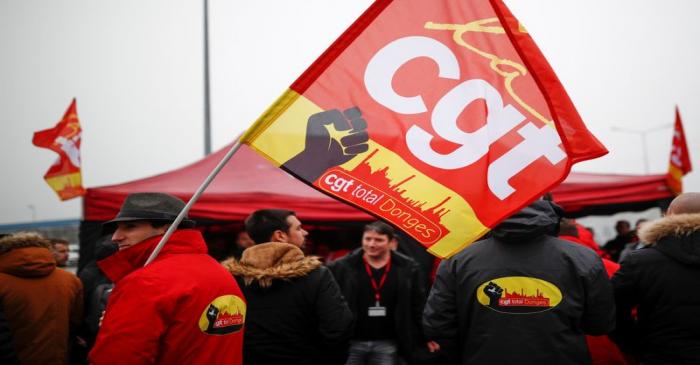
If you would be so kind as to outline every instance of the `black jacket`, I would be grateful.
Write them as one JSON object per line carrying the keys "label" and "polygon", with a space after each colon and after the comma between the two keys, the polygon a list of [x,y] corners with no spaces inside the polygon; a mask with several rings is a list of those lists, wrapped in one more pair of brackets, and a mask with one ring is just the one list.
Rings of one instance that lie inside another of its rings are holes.
{"label": "black jacket", "polygon": [[10,328],[4,312],[2,302],[0,302],[0,363],[6,365],[15,365],[20,364],[15,352],[12,332]]}
{"label": "black jacket", "polygon": [[[623,261],[620,268],[612,278],[618,310],[618,327],[612,336],[622,348],[639,356],[644,364],[700,364],[700,214],[671,215],[657,221],[648,223],[641,229],[640,237],[643,242],[649,242],[653,246],[632,252]],[[630,310],[637,305],[638,322],[633,321]]]}
{"label": "black jacket", "polygon": [[436,339],[446,349],[459,348],[457,356],[462,364],[582,364],[591,363],[584,334],[599,335],[609,332],[614,326],[614,305],[611,286],[600,258],[591,249],[553,237],[559,222],[559,208],[547,201],[537,201],[494,228],[491,237],[475,243],[441,264],[426,305],[423,322],[426,335]]}
{"label": "black jacket", "polygon": [[352,332],[352,315],[330,271],[315,257],[305,257],[299,248],[290,244],[277,242],[256,245],[245,250],[240,262],[231,258],[223,263],[236,278],[247,302],[243,356],[245,364],[326,364],[341,363],[345,361],[348,340]]}
{"label": "black jacket", "polygon": [[[428,351],[420,351],[427,346],[421,328],[421,318],[426,298],[426,286],[424,277],[418,264],[413,259],[394,251],[391,254],[391,271],[395,271],[396,277],[401,278],[398,282],[398,293],[394,315],[395,332],[398,336],[397,343],[401,357],[412,364],[417,356],[427,356],[423,353]],[[358,311],[367,309],[357,307],[358,279],[367,275],[362,258],[363,250],[359,248],[339,260],[332,262],[329,266],[345,297],[355,318],[358,316]]]}

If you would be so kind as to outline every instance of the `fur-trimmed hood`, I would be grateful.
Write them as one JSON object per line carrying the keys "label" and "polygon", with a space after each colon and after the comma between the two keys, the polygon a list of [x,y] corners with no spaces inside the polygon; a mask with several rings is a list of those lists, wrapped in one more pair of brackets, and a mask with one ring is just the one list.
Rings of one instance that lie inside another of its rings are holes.
{"label": "fur-trimmed hood", "polygon": [[641,241],[655,246],[658,250],[680,262],[693,265],[700,265],[700,214],[679,214],[675,215],[670,215],[661,219],[648,223],[641,228],[639,233],[639,237]]}
{"label": "fur-trimmed hood", "polygon": [[278,242],[268,242],[270,243],[259,244],[246,249],[243,253],[240,261],[230,258],[222,263],[233,275],[243,277],[246,286],[250,286],[252,283],[257,282],[259,286],[264,288],[270,286],[274,280],[287,280],[308,275],[309,273],[322,265],[318,257],[311,256],[306,257],[300,248],[291,244]]}
{"label": "fur-trimmed hood", "polygon": [[38,233],[30,232],[20,232],[3,237],[0,240],[0,254],[6,253],[14,249],[28,247],[42,247],[50,250],[51,248],[50,242]]}
{"label": "fur-trimmed hood", "polygon": [[40,277],[49,275],[56,269],[56,263],[50,248],[50,242],[37,233],[25,232],[20,232],[0,239],[0,272],[20,277]]}

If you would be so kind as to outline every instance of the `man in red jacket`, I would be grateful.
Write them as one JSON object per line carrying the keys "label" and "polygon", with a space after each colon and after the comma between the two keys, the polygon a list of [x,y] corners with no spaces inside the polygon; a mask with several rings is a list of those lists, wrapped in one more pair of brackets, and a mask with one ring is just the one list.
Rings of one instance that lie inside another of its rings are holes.
{"label": "man in red jacket", "polygon": [[173,196],[161,193],[133,193],[127,197],[116,218],[106,223],[107,227],[115,229],[112,239],[119,247],[118,253],[98,262],[98,266],[115,285],[107,306],[103,322],[89,359],[92,364],[242,364],[243,329],[246,312],[246,303],[236,282],[223,267],[207,254],[207,248],[200,232],[192,229],[193,221],[185,219],[163,247],[156,259],[144,268],[145,262],[170,225],[184,206],[184,202]]}

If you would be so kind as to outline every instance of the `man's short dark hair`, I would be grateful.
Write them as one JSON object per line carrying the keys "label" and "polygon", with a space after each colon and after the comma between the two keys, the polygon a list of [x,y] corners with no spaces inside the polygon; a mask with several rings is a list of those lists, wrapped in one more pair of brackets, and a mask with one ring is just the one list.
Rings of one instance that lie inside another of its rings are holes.
{"label": "man's short dark hair", "polygon": [[263,209],[253,212],[245,221],[245,229],[253,241],[257,244],[265,243],[270,241],[272,235],[275,231],[280,230],[286,233],[290,230],[290,226],[286,219],[290,216],[295,216],[295,212],[289,210],[275,209]]}
{"label": "man's short dark hair", "polygon": [[363,232],[373,231],[381,235],[388,235],[388,240],[392,240],[396,236],[394,228],[386,223],[381,221],[376,221],[369,224],[365,225]]}

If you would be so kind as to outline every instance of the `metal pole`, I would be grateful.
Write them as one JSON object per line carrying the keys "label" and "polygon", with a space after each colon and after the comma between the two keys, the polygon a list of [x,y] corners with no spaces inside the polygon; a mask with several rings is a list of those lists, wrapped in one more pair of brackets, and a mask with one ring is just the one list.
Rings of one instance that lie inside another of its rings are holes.
{"label": "metal pole", "polygon": [[157,256],[162,248],[187,214],[190,209],[198,199],[211,182],[240,147],[241,145],[239,137],[229,151],[209,175],[197,190],[170,226],[162,238],[149,257],[144,265],[145,266],[151,263]]}
{"label": "metal pole", "polygon": [[644,171],[647,176],[650,172],[650,170],[648,158],[647,141],[646,137],[648,133],[658,131],[667,128],[674,124],[666,124],[642,130],[624,128],[613,126],[611,129],[614,131],[629,133],[634,133],[639,135],[641,139],[642,144],[641,144],[643,155],[643,161]]}
{"label": "metal pole", "polygon": [[648,130],[644,132],[642,132],[640,136],[642,140],[642,147],[643,153],[644,167],[645,175],[649,175],[649,163],[648,158],[647,143],[646,138]]}
{"label": "metal pole", "polygon": [[211,153],[211,141],[210,118],[210,94],[209,71],[209,53],[208,30],[208,0],[204,0],[203,18],[203,36],[204,60],[203,58],[204,68],[204,155],[206,156]]}

